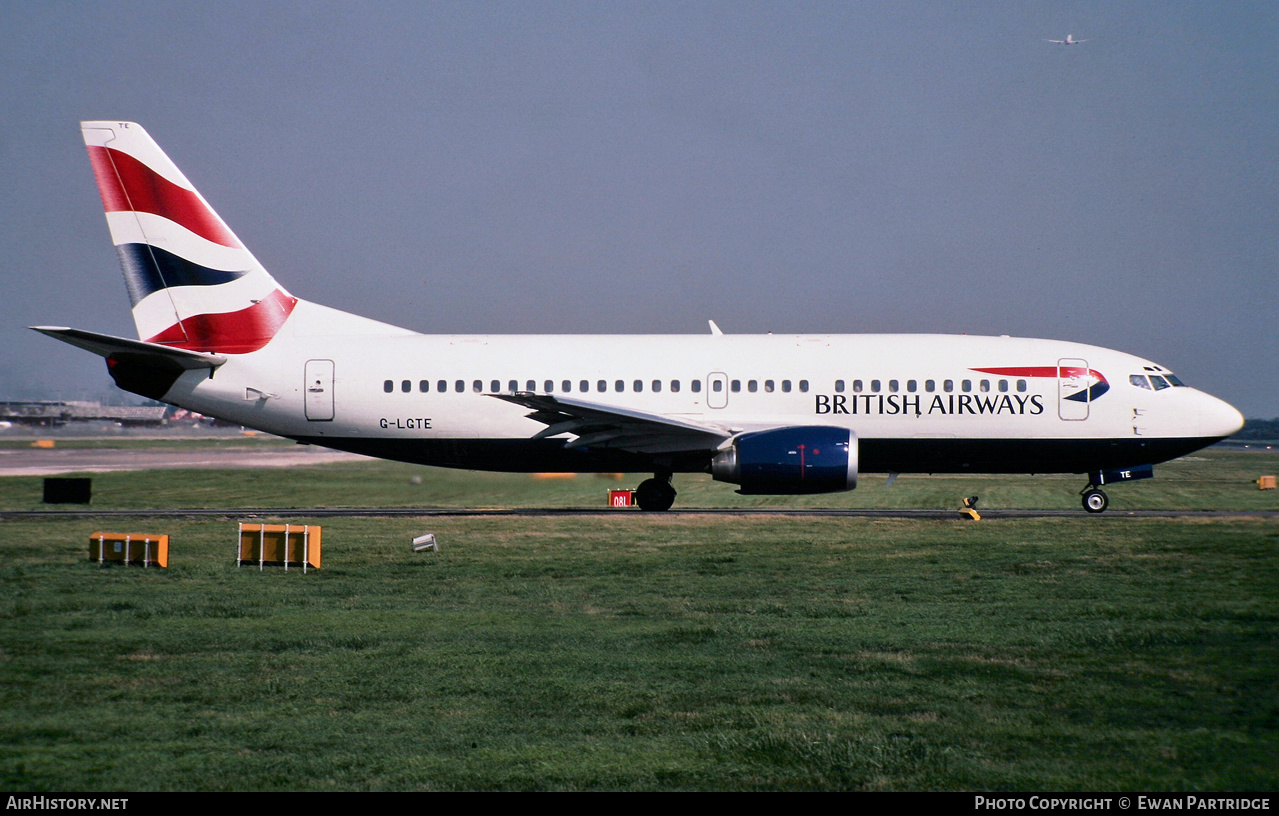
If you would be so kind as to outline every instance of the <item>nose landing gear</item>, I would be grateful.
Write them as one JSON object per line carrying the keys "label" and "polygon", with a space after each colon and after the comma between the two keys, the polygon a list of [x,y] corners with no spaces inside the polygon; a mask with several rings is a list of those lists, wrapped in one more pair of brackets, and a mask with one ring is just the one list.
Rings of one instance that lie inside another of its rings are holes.
{"label": "nose landing gear", "polygon": [[1107,509],[1109,501],[1105,492],[1090,485],[1081,492],[1083,508],[1090,513],[1102,513]]}
{"label": "nose landing gear", "polygon": [[1090,513],[1102,513],[1107,509],[1109,502],[1107,495],[1101,490],[1100,486],[1118,482],[1153,478],[1153,467],[1149,465],[1140,465],[1135,467],[1120,469],[1095,471],[1089,474],[1090,482],[1081,492],[1083,508]]}

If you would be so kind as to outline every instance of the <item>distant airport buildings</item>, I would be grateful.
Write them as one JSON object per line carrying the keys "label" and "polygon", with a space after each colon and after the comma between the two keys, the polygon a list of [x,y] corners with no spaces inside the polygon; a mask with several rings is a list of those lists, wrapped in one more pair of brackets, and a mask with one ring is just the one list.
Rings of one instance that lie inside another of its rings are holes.
{"label": "distant airport buildings", "polygon": [[24,425],[38,427],[60,427],[76,422],[113,422],[125,426],[157,426],[166,424],[169,407],[164,405],[146,406],[119,406],[103,405],[97,402],[40,400],[36,401],[0,401],[0,427]]}

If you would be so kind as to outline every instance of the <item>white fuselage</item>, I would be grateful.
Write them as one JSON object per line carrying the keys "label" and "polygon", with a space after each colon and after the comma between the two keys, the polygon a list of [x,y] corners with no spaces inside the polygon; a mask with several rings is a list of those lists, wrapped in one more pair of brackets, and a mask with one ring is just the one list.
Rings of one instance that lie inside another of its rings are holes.
{"label": "white fuselage", "polygon": [[[938,335],[542,335],[433,336],[417,334],[302,302],[276,338],[260,351],[234,356],[214,373],[187,371],[165,398],[175,404],[287,437],[358,451],[377,439],[377,454],[432,464],[494,468],[495,462],[432,461],[432,456],[414,452],[413,444],[431,440],[529,440],[546,426],[528,417],[529,409],[490,396],[516,392],[544,393],[713,427],[730,434],[795,425],[827,425],[852,429],[863,445],[863,470],[986,470],[1075,471],[1092,467],[1065,456],[1059,469],[1037,456],[995,467],[926,456],[914,467],[901,451],[947,448],[947,442],[1006,442],[1005,454],[1039,442],[1100,444],[1123,452],[1109,456],[1098,467],[1161,461],[1184,440],[1214,440],[1237,429],[1240,415],[1226,403],[1190,387],[1138,387],[1129,378],[1166,370],[1133,355],[1084,344],[1023,338]],[[539,462],[509,462],[497,469],[536,470]],[[1107,386],[1098,394],[1096,374]]]}

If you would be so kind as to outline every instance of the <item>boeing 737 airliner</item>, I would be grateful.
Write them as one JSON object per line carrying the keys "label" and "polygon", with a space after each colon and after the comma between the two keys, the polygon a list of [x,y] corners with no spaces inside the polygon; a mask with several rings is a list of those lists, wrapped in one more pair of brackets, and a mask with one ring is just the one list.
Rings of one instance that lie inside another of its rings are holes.
{"label": "boeing 737 airliner", "polygon": [[35,329],[105,358],[110,375],[123,390],[306,443],[424,465],[501,471],[652,472],[635,494],[642,509],[665,510],[674,503],[673,473],[708,472],[748,494],[798,494],[851,490],[862,473],[1088,473],[1082,505],[1099,513],[1109,504],[1101,485],[1151,476],[1152,465],[1197,450],[1239,430],[1243,418],[1231,405],[1188,386],[1157,363],[1124,353],[1079,343],[1005,337],[926,335],[730,335],[716,330],[701,336],[429,336],[295,298],[272,278],[146,132],[134,122],[82,122],[82,131],[124,274],[139,341],[55,326]]}

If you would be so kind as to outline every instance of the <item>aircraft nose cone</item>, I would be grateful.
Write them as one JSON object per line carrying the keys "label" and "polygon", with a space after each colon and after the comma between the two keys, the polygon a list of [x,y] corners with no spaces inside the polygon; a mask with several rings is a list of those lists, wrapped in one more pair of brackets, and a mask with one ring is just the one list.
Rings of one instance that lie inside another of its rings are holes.
{"label": "aircraft nose cone", "polygon": [[1214,397],[1203,409],[1202,417],[1207,436],[1220,437],[1228,437],[1238,432],[1244,425],[1244,416],[1230,404]]}

